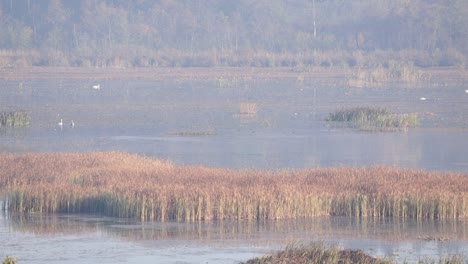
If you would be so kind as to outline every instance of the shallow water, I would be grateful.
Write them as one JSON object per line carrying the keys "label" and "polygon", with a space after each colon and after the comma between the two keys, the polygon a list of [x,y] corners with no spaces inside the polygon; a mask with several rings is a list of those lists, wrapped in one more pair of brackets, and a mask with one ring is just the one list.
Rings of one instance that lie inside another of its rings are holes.
{"label": "shallow water", "polygon": [[[184,79],[148,81],[142,80],[115,80],[101,81],[101,90],[92,89],[95,81],[55,80],[0,81],[0,110],[20,109],[32,113],[32,126],[24,128],[0,128],[0,152],[48,152],[125,151],[172,161],[176,164],[236,168],[276,169],[349,166],[387,165],[430,170],[468,172],[468,96],[464,91],[464,82],[445,86],[443,80],[418,87],[400,87],[397,83],[386,87],[363,89],[349,88],[342,80],[250,79],[214,80]],[[361,221],[343,218],[319,218],[301,222],[183,224],[177,223],[144,223],[96,216],[70,215],[18,217],[1,214],[0,219],[0,256],[12,255],[23,263],[198,263],[235,263],[285,247],[290,242],[322,241],[328,245],[364,250],[372,255],[412,262],[425,258],[459,254],[468,255],[468,229],[466,221],[448,222],[418,222]],[[369,133],[333,126],[324,121],[329,112],[348,106],[383,106],[396,113],[418,113],[422,126],[403,132]],[[256,104],[258,112],[248,115],[239,113],[242,102]],[[61,118],[65,125],[61,127],[57,125]],[[448,241],[430,240],[441,238]],[[73,119],[75,127],[69,125]]]}
{"label": "shallow water", "polygon": [[[32,124],[29,128],[0,129],[0,151],[18,152],[33,151],[45,152],[54,151],[126,151],[173,161],[177,164],[192,164],[218,167],[274,169],[316,167],[387,165],[432,170],[468,172],[468,110],[468,95],[464,91],[462,82],[457,85],[443,86],[430,83],[423,87],[406,88],[395,85],[386,87],[360,89],[348,87],[338,81],[329,83],[319,80],[278,80],[234,79],[229,81],[184,79],[151,81],[136,80],[104,81],[100,90],[91,89],[94,82],[71,80],[35,80],[22,82],[2,81],[2,92],[0,104],[4,109],[24,109],[32,114]],[[346,106],[382,106],[396,113],[418,113],[421,124],[419,128],[401,132],[372,133],[340,128],[323,121],[329,113]],[[241,103],[252,103],[257,105],[257,113],[249,115],[240,114]],[[57,125],[61,118],[65,124],[62,128]],[[68,126],[72,119],[76,127]]]}
{"label": "shallow water", "polygon": [[306,243],[319,241],[328,246],[335,246],[354,249],[360,249],[374,256],[386,257],[401,262],[405,260],[410,263],[428,258],[439,259],[439,256],[468,255],[468,225],[465,221],[432,222],[404,222],[360,220],[345,218],[318,218],[306,221],[282,221],[258,223],[246,222],[225,222],[198,224],[176,223],[147,223],[106,217],[77,215],[31,216],[27,218],[2,214],[0,218],[0,241],[4,242],[0,250],[0,255],[12,255],[23,263],[137,263],[236,263],[283,248],[288,244],[296,242]]}

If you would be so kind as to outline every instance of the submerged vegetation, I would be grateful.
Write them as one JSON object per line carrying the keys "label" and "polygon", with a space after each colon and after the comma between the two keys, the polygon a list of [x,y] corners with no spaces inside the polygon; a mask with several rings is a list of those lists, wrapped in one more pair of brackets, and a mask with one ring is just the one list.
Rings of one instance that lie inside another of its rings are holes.
{"label": "submerged vegetation", "polygon": [[144,220],[191,222],[228,219],[237,220],[301,219],[319,216],[339,216],[414,219],[454,219],[468,216],[468,176],[458,173],[434,173],[416,170],[408,170],[389,167],[312,169],[271,172],[267,171],[219,169],[193,166],[176,166],[171,163],[130,154],[110,152],[106,153],[59,154],[0,154],[0,185],[7,196],[2,206],[18,213],[38,212],[45,213],[98,213],[111,216],[137,218]]}
{"label": "submerged vegetation", "polygon": [[11,127],[15,127],[26,126],[30,124],[30,116],[27,112],[21,111],[5,111],[1,112],[0,110],[0,127],[7,126]]}
{"label": "submerged vegetation", "polygon": [[329,122],[344,122],[347,126],[355,127],[361,130],[370,131],[383,131],[406,130],[406,129],[418,126],[418,119],[417,114],[396,114],[390,113],[386,108],[372,107],[357,107],[353,108],[346,108],[330,113],[326,119]]}
{"label": "submerged vegetation", "polygon": [[[372,257],[360,250],[340,249],[335,247],[325,248],[322,243],[313,243],[308,245],[298,244],[289,245],[283,250],[266,256],[255,258],[241,264],[271,264],[294,263],[316,263],[339,264],[351,264],[355,263],[366,264],[391,264],[396,262],[389,260]],[[438,260],[429,259],[420,261],[417,263],[422,264],[429,263],[434,264],[438,263],[443,264],[460,264],[464,263],[462,258],[457,256],[454,257],[442,258]]]}

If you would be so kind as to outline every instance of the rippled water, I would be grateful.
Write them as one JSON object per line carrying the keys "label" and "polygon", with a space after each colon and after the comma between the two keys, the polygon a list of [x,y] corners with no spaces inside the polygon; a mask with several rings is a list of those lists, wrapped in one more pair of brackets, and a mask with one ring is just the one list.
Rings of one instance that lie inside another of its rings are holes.
{"label": "rippled water", "polygon": [[[176,165],[193,164],[218,167],[272,169],[349,166],[389,165],[430,170],[468,172],[468,96],[464,91],[463,83],[456,85],[430,85],[411,88],[395,85],[370,89],[349,88],[341,80],[251,79],[213,80],[183,79],[151,81],[137,80],[122,80],[102,81],[100,90],[91,89],[95,81],[55,80],[0,81],[0,110],[20,109],[32,113],[32,126],[25,128],[0,128],[0,151],[15,152],[44,152],[125,151],[173,161]],[[230,223],[185,224],[177,223],[142,223],[96,216],[71,215],[19,217],[2,214],[0,220],[0,256],[12,255],[23,263],[197,263],[235,263],[282,248],[292,241],[319,241],[348,248],[362,249],[374,256],[384,256],[400,261],[459,254],[468,255],[468,229],[466,221],[448,222],[377,222],[338,218],[319,218],[304,222]],[[422,126],[403,132],[370,133],[332,126],[324,121],[328,113],[346,106],[382,106],[396,113],[418,113]],[[257,112],[249,115],[239,113],[242,103],[256,104]],[[61,127],[57,125],[61,118],[65,124]],[[68,125],[73,119],[75,127]]]}

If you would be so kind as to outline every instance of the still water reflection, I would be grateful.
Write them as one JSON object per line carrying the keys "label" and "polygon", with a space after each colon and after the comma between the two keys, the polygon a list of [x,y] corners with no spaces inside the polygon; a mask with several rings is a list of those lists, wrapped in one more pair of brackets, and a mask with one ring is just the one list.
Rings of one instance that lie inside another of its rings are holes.
{"label": "still water reflection", "polygon": [[0,217],[0,240],[4,242],[0,250],[1,255],[13,255],[20,259],[22,263],[114,263],[235,263],[282,248],[287,244],[299,241],[304,242],[319,241],[329,245],[363,250],[372,255],[390,258],[400,262],[406,260],[410,263],[427,258],[437,259],[441,256],[456,255],[468,255],[468,225],[466,221],[426,222],[406,222],[382,220],[361,220],[346,218],[318,218],[306,221],[246,222],[221,222],[196,224],[180,223],[143,223],[134,221],[97,216],[67,215],[22,217],[3,214]]}

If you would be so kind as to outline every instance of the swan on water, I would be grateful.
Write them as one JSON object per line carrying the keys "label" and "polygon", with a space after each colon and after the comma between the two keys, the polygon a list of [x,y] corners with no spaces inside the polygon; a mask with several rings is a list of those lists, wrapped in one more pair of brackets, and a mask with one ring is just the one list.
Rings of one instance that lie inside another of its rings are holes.
{"label": "swan on water", "polygon": [[98,90],[100,89],[100,84],[96,84],[98,85],[93,85],[92,88]]}
{"label": "swan on water", "polygon": [[75,124],[73,120],[71,120],[70,125],[73,129],[75,125]]}

